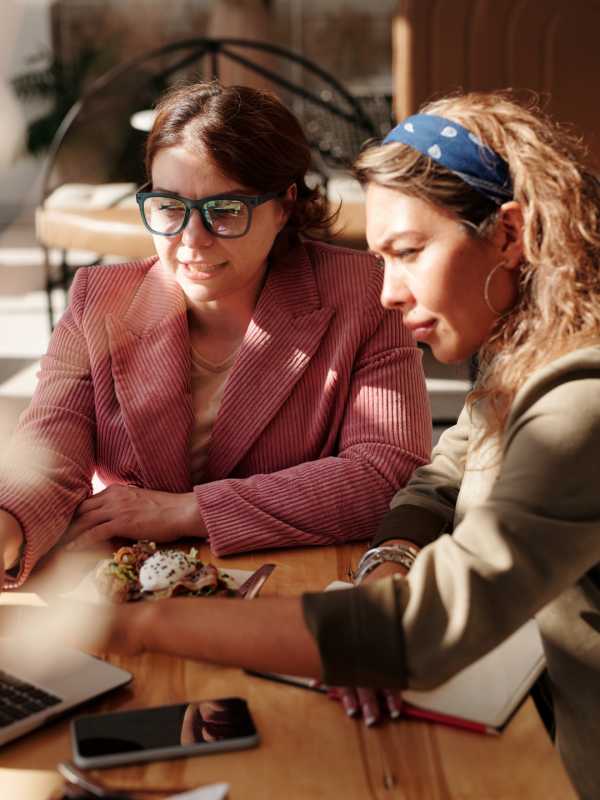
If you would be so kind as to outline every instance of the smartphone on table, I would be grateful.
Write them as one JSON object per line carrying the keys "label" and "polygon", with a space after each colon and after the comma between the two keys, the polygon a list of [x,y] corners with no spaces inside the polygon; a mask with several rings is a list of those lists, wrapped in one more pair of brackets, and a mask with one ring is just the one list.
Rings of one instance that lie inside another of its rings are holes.
{"label": "smartphone on table", "polygon": [[259,735],[245,700],[239,696],[127,711],[95,714],[76,717],[71,724],[73,759],[77,766],[86,769],[207,754],[254,747],[259,743]]}

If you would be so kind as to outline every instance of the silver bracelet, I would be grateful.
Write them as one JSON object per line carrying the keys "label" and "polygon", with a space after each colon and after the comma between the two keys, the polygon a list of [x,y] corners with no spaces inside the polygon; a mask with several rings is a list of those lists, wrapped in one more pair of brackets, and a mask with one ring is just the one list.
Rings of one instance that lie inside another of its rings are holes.
{"label": "silver bracelet", "polygon": [[406,544],[400,543],[392,543],[390,544],[384,544],[366,551],[361,560],[358,569],[360,570],[363,565],[375,556],[388,554],[391,553],[406,553],[414,562],[419,552],[416,548]]}
{"label": "silver bracelet", "polygon": [[364,576],[368,574],[384,563],[389,562],[398,564],[410,570],[418,554],[416,549],[408,545],[395,543],[371,549],[365,553],[360,562],[357,571],[354,576],[354,586],[358,585]]}

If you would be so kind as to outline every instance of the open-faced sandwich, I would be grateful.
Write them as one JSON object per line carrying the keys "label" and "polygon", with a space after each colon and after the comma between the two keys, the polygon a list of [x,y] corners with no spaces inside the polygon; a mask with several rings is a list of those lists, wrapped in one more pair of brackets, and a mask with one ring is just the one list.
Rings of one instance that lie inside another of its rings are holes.
{"label": "open-faced sandwich", "polygon": [[193,547],[189,554],[176,550],[157,550],[154,542],[142,541],[120,548],[114,555],[113,560],[101,562],[96,573],[96,585],[100,594],[107,596],[112,603],[118,604],[132,601],[164,599],[174,596],[228,596],[234,593],[236,586],[232,579],[212,565],[203,562],[196,558],[197,552]]}

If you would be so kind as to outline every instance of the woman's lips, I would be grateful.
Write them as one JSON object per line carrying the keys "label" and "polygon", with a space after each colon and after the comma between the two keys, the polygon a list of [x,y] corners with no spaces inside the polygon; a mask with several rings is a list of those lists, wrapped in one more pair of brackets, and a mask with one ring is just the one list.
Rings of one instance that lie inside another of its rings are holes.
{"label": "woman's lips", "polygon": [[219,264],[186,264],[182,262],[178,262],[183,275],[190,280],[199,281],[207,280],[213,278],[217,275],[227,266],[228,262],[224,262]]}
{"label": "woman's lips", "polygon": [[417,341],[424,341],[434,329],[437,323],[436,319],[431,320],[427,320],[414,322],[405,321],[404,324],[409,330],[413,338]]}

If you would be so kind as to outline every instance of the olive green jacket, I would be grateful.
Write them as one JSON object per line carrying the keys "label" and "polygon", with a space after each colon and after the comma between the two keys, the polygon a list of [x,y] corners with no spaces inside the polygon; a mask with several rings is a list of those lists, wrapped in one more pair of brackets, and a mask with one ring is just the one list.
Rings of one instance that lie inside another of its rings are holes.
{"label": "olive green jacket", "polygon": [[600,345],[572,352],[538,371],[520,389],[510,411],[501,448],[489,440],[481,449],[473,447],[482,418],[481,401],[470,414],[464,409],[456,426],[446,432],[433,452],[431,464],[417,469],[407,487],[396,495],[375,541],[393,537],[409,538],[424,546],[407,578],[395,576],[352,591],[304,596],[305,617],[320,649],[324,679],[327,683],[425,689],[437,686],[499,644],[534,615],[538,621],[546,653],[557,717],[557,746],[577,790],[587,800],[600,796],[600,665]]}

